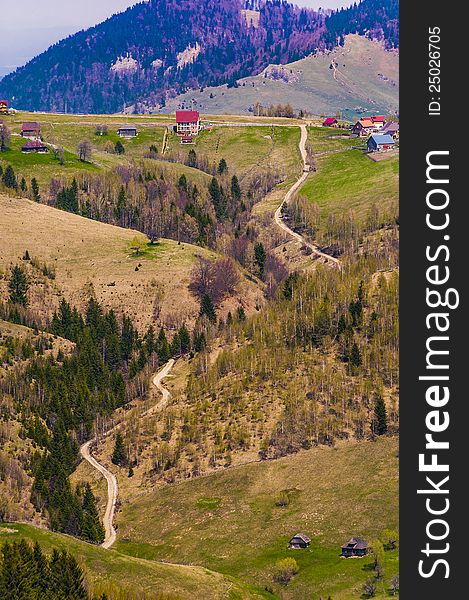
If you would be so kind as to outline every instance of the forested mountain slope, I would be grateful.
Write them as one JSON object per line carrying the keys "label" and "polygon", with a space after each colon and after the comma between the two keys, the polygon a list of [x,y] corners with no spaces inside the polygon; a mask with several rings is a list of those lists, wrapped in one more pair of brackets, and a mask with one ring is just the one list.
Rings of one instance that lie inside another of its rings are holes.
{"label": "forested mountain slope", "polygon": [[398,46],[398,2],[394,0],[367,0],[329,16],[277,0],[261,1],[255,26],[243,16],[241,0],[151,0],[139,4],[86,31],[82,31],[58,43],[0,82],[0,95],[11,99],[12,103],[22,109],[79,112],[115,112],[131,105],[143,110],[149,106],[163,106],[168,98],[189,89],[234,82],[243,77],[257,74],[271,63],[283,64],[300,59],[317,50],[330,49],[343,42],[344,35],[357,32],[382,41],[389,47]]}

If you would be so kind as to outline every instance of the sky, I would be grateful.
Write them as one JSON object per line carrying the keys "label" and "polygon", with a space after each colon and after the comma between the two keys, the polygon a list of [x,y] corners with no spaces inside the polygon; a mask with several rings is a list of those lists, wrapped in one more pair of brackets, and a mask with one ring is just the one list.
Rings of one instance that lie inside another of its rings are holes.
{"label": "sky", "polygon": [[[135,0],[9,0],[2,3],[0,15],[0,77],[15,69],[46,49],[52,44],[81,29],[90,27],[106,19],[114,13],[119,12],[137,3]],[[335,8],[352,3],[345,0],[291,0],[295,4],[316,8]]]}

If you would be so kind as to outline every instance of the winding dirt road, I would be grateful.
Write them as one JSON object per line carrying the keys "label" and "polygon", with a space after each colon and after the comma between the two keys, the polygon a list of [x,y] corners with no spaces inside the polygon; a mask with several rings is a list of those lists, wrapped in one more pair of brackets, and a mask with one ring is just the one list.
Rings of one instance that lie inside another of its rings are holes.
{"label": "winding dirt road", "polygon": [[82,446],[80,450],[81,456],[105,477],[107,484],[108,501],[103,519],[103,523],[105,528],[105,539],[102,545],[103,548],[108,549],[113,545],[116,539],[116,531],[113,524],[115,510],[118,494],[118,489],[117,478],[94,458],[91,454],[91,450],[90,448],[94,441],[95,440],[90,440]]}
{"label": "winding dirt road", "polygon": [[302,186],[310,174],[309,167],[307,161],[307,155],[306,146],[308,135],[306,125],[301,125],[300,128],[301,129],[300,150],[304,166],[304,171],[302,175],[288,191],[281,204],[276,211],[274,217],[276,225],[290,236],[294,238],[310,249],[317,256],[328,262],[340,267],[340,261],[336,258],[321,252],[317,246],[307,240],[301,235],[290,228],[282,218],[282,208],[284,203],[288,204],[294,195]]}
{"label": "winding dirt road", "polygon": [[[91,451],[91,447],[95,440],[93,439],[81,446],[80,453],[83,458],[104,476],[107,482],[107,489],[108,499],[103,520],[105,531],[105,539],[101,546],[107,550],[116,542],[116,531],[113,523],[118,495],[118,484],[116,476],[109,471],[92,456]],[[172,358],[154,377],[152,381],[155,386],[162,394],[162,400],[148,411],[141,416],[150,414],[164,407],[167,403],[171,396],[170,392],[162,385],[162,380],[168,376],[176,361]],[[112,428],[107,434],[111,433],[116,428]]]}

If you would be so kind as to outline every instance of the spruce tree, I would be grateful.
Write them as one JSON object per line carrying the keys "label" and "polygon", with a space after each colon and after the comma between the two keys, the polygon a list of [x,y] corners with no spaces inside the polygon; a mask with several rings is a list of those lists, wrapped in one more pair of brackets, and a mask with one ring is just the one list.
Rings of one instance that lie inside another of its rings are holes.
{"label": "spruce tree", "polygon": [[2,178],[4,185],[8,188],[17,190],[18,189],[18,185],[15,173],[13,167],[10,165],[8,165],[5,170],[3,174]]}
{"label": "spruce tree", "polygon": [[158,358],[161,364],[168,362],[171,357],[171,349],[168,341],[166,337],[166,333],[162,327],[158,335],[158,339],[156,343],[156,351],[158,355]]}
{"label": "spruce tree", "polygon": [[241,190],[238,178],[235,174],[232,178],[231,183],[231,193],[232,197],[235,201],[239,201],[241,198]]}
{"label": "spruce tree", "polygon": [[118,432],[115,438],[115,444],[113,453],[112,458],[112,463],[116,465],[121,466],[125,465],[127,461],[127,455],[125,447],[124,440],[122,434]]}
{"label": "spruce tree", "polygon": [[387,411],[385,403],[382,397],[379,395],[375,403],[374,413],[375,429],[375,433],[378,435],[385,435],[388,429],[387,422]]}
{"label": "spruce tree", "polygon": [[121,155],[125,153],[125,149],[121,141],[119,140],[118,140],[115,145],[115,153]]}
{"label": "spruce tree", "polygon": [[39,190],[39,186],[37,181],[36,178],[32,178],[31,183],[31,190],[33,198],[34,201],[39,202],[40,202],[41,198]]}
{"label": "spruce tree", "polygon": [[26,273],[21,267],[17,265],[12,270],[12,272],[8,286],[10,295],[9,297],[11,304],[18,304],[24,307],[28,307],[28,295],[29,285]]}
{"label": "spruce tree", "polygon": [[254,255],[256,263],[258,267],[258,272],[261,278],[263,277],[265,268],[266,254],[263,244],[259,242],[255,244],[254,251]]}
{"label": "spruce tree", "polygon": [[206,316],[210,322],[215,323],[217,319],[216,314],[215,308],[213,302],[211,298],[208,294],[204,294],[201,299],[200,316]]}
{"label": "spruce tree", "polygon": [[218,174],[221,175],[228,171],[228,166],[226,160],[223,158],[222,158],[219,163],[217,170]]}

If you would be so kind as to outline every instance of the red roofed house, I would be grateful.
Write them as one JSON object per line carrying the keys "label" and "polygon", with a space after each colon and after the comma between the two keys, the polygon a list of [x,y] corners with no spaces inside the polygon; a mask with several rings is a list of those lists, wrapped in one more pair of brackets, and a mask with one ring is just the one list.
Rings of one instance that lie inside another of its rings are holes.
{"label": "red roofed house", "polygon": [[375,129],[381,129],[384,125],[386,121],[386,120],[384,116],[378,116],[380,115],[376,116],[371,116],[371,119],[374,125]]}
{"label": "red roofed house", "polygon": [[359,136],[363,137],[367,136],[373,132],[375,126],[371,118],[361,118],[352,128],[352,133]]}
{"label": "red roofed house", "polygon": [[201,127],[200,118],[199,112],[195,111],[190,111],[182,110],[180,111],[176,111],[176,130],[178,135],[186,137],[191,136],[197,135],[200,131]]}
{"label": "red roofed house", "polygon": [[36,139],[34,140],[30,140],[22,146],[22,153],[37,153],[44,154],[49,152],[49,148],[41,141]]}
{"label": "red roofed house", "polygon": [[8,112],[8,101],[6,100],[0,100],[0,114],[7,114]]}
{"label": "red roofed house", "polygon": [[330,118],[326,118],[323,123],[323,126],[328,127],[337,127],[338,125],[338,121],[337,119],[333,117],[328,117]]}
{"label": "red roofed house", "polygon": [[41,128],[39,123],[35,122],[25,122],[22,126],[21,136],[36,139],[40,139],[41,133]]}

